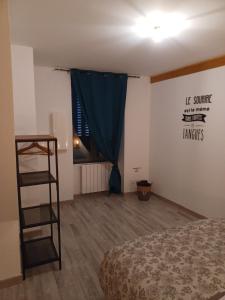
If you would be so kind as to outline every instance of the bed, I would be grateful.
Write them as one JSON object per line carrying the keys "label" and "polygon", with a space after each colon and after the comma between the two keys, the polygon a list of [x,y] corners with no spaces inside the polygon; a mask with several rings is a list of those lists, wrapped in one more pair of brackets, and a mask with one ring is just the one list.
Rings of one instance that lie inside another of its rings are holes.
{"label": "bed", "polygon": [[192,300],[221,299],[225,291],[225,219],[216,220],[214,219],[208,219],[190,223],[184,226],[160,232],[153,233],[125,243],[112,249],[105,254],[100,270],[99,278],[101,286],[107,300],[162,300],[179,299]]}

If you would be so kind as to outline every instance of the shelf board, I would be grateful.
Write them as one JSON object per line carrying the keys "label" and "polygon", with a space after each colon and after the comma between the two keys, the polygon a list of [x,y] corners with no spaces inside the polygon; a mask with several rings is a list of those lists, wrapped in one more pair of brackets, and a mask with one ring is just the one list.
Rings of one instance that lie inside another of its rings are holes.
{"label": "shelf board", "polygon": [[44,264],[50,263],[59,260],[59,257],[51,237],[43,237],[45,238],[41,238],[24,242],[24,262],[25,268],[30,268]]}
{"label": "shelf board", "polygon": [[52,183],[56,182],[56,179],[52,176],[50,172],[46,171],[37,171],[39,172],[34,172],[20,173],[19,176],[19,186],[21,187],[25,186],[29,186],[45,184]]}
{"label": "shelf board", "polygon": [[57,139],[56,137],[49,135],[18,135],[15,137],[15,141],[18,142],[33,142],[50,141],[56,141]]}
{"label": "shelf board", "polygon": [[43,204],[45,205],[34,206],[30,207],[22,208],[22,228],[24,229],[39,226],[56,223],[58,222],[58,220],[50,204]]}

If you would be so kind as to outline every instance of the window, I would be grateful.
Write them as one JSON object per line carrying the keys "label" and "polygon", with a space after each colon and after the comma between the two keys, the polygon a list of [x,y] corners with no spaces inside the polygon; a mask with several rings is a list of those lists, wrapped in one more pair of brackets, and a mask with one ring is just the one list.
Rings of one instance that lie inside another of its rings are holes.
{"label": "window", "polygon": [[78,98],[76,98],[75,101],[75,112],[73,111],[74,129],[78,137],[82,137],[83,136],[88,137],[90,136],[89,131],[88,125],[84,118],[83,114],[81,110],[81,107],[80,102]]}
{"label": "window", "polygon": [[72,107],[73,129],[73,134],[74,138],[73,147],[73,160],[75,164],[84,163],[105,161],[104,157],[101,154],[97,149],[96,145],[93,139],[90,134],[89,128],[82,111],[80,102],[79,98],[77,98],[72,100]]}

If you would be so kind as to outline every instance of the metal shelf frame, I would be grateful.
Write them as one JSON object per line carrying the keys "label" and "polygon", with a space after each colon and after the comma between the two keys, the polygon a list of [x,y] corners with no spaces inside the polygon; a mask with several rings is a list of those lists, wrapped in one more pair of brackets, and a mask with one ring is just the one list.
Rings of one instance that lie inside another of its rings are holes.
{"label": "metal shelf frame", "polygon": [[[15,141],[16,158],[17,180],[18,205],[19,209],[20,233],[21,260],[23,280],[25,278],[27,269],[33,267],[52,262],[58,261],[60,271],[62,266],[61,257],[61,243],[60,220],[59,182],[58,175],[58,153],[57,140],[55,137],[48,135],[33,135],[31,136],[28,135],[24,136],[16,136]],[[47,158],[48,170],[35,172],[20,173],[19,155],[18,152],[20,143],[25,143],[28,142],[46,142],[48,151]],[[21,189],[30,186],[41,185],[44,184],[48,184],[49,202],[41,205],[27,207],[23,207],[21,193]],[[50,227],[50,236],[44,236],[40,238],[26,241],[24,237],[25,229],[40,226],[46,226],[46,225]],[[53,143],[55,160],[55,176],[51,175],[50,143]],[[56,214],[53,208],[52,197],[52,185],[55,185],[56,191]],[[53,227],[55,223],[57,226],[57,247],[55,246]],[[36,253],[33,256],[31,252]]]}

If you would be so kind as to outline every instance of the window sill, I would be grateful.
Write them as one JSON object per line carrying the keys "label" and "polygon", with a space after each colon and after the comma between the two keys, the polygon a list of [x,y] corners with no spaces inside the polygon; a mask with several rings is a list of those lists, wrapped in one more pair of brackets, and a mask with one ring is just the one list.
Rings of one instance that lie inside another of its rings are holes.
{"label": "window sill", "polygon": [[103,162],[107,163],[109,161],[105,160],[78,160],[80,161],[76,160],[78,161],[73,161],[73,164],[78,165],[88,164],[93,163],[103,163]]}

